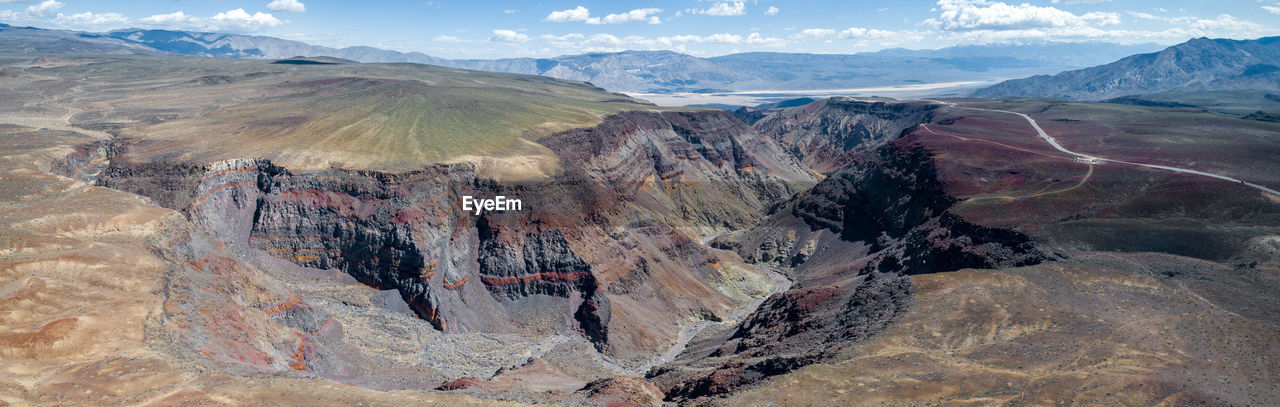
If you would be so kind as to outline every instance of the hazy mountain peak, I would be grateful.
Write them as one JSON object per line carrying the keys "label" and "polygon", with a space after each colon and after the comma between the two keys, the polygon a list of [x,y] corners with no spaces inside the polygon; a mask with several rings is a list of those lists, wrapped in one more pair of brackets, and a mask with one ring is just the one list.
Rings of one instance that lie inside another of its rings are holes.
{"label": "hazy mountain peak", "polygon": [[1016,96],[1023,97],[1048,97],[1083,100],[1101,100],[1130,95],[1174,91],[1247,89],[1258,90],[1280,90],[1280,76],[1275,73],[1280,62],[1280,37],[1268,37],[1255,40],[1241,40],[1198,38],[1170,47],[1158,52],[1130,56],[1106,65],[1066,72],[1051,76],[1040,76],[1008,81],[975,92],[974,96],[983,97]]}

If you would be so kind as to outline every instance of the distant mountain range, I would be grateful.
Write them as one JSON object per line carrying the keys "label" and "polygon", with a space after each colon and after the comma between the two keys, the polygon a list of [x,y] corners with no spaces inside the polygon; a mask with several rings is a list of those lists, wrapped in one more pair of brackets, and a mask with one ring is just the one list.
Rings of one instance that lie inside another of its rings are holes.
{"label": "distant mountain range", "polygon": [[1156,52],[1131,56],[1112,63],[1095,67],[1065,72],[1050,76],[1043,75],[1003,82],[974,92],[976,97],[1045,97],[1093,101],[1150,93],[1234,90],[1280,91],[1280,37],[1268,37],[1255,40],[1235,40],[1199,38]]}
{"label": "distant mountain range", "polygon": [[538,75],[589,82],[612,91],[659,93],[674,92],[710,92],[756,90],[807,90],[897,86],[926,83],[990,81],[1057,72],[1109,62],[1132,54],[1157,50],[1158,45],[1070,44],[969,46],[929,50],[894,49],[854,54],[742,53],[709,58],[703,58],[667,51],[633,51],[571,55],[549,58],[513,58],[489,60],[450,60],[415,52],[406,53],[369,47],[332,48],[270,37],[220,33],[133,29],[93,33],[0,25],[0,54],[18,55],[132,53],[231,58],[283,59],[298,56],[328,56],[369,63],[410,62],[489,71]]}

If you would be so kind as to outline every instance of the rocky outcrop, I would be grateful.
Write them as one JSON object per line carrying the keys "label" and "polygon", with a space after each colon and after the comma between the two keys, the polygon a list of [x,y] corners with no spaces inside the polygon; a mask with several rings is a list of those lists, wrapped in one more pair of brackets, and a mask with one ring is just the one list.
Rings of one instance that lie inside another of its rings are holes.
{"label": "rocky outcrop", "polygon": [[788,147],[791,154],[810,170],[821,173],[830,173],[851,163],[859,153],[870,151],[883,144],[899,137],[904,130],[928,121],[937,105],[923,102],[900,102],[866,101],[844,97],[834,97],[799,107],[776,110],[753,121],[753,127],[763,134],[773,138],[781,145]]}
{"label": "rocky outcrop", "polygon": [[606,349],[608,339],[609,303],[608,297],[600,289],[600,284],[590,266],[582,258],[575,254],[559,230],[550,230],[520,235],[518,230],[507,230],[489,223],[488,218],[479,218],[476,225],[479,236],[478,270],[481,281],[496,295],[511,299],[516,299],[536,295],[547,295],[565,298],[579,296],[578,306],[572,315],[581,332],[600,350]]}
{"label": "rocky outcrop", "polygon": [[591,267],[573,252],[559,230],[552,230],[513,236],[506,236],[519,231],[506,231],[489,224],[486,218],[480,218],[477,223],[480,244],[478,258],[481,280],[497,294],[510,298],[516,298],[537,294],[568,297],[571,291],[582,291],[582,287],[594,285]]}
{"label": "rocky outcrop", "polygon": [[[204,165],[152,163],[133,164],[116,159],[99,179],[99,184],[152,197],[157,203],[183,210],[195,224],[244,253],[254,250],[307,267],[342,270],[356,279],[373,287],[397,290],[412,308],[439,330],[448,330],[451,322],[440,309],[447,306],[440,292],[458,288],[471,272],[469,252],[475,247],[467,235],[457,235],[453,229],[462,216],[453,209],[457,191],[474,179],[468,167],[440,166],[403,174],[334,170],[318,174],[295,174],[266,160],[233,160]],[[445,250],[451,246],[462,250]]]}
{"label": "rocky outcrop", "polygon": [[640,379],[621,377],[612,377],[590,382],[575,394],[583,398],[583,403],[587,405],[610,406],[659,406],[663,404],[663,393],[655,386]]}
{"label": "rocky outcrop", "polygon": [[737,118],[746,124],[752,125],[761,119],[767,116],[769,112],[758,108],[743,106],[733,111],[732,114]]}
{"label": "rocky outcrop", "polygon": [[770,298],[731,333],[696,344],[677,361],[649,371],[648,377],[664,389],[669,401],[681,401],[728,392],[820,360],[845,345],[861,341],[881,332],[911,307],[911,274],[932,273],[971,268],[991,268],[1034,264],[1046,258],[1025,234],[1012,230],[977,226],[947,211],[956,200],[945,192],[929,150],[902,142],[894,142],[855,156],[855,164],[835,172],[779,210],[759,225],[735,237],[719,239],[713,245],[736,250],[746,259],[786,267],[795,283],[791,289]]}
{"label": "rocky outcrop", "polygon": [[[858,283],[847,286],[821,286],[789,291],[770,299],[738,327],[728,341],[711,356],[742,355],[750,358],[789,353],[820,353],[832,343],[846,343],[860,341],[882,331],[910,306],[911,279],[898,274],[867,273]],[[811,352],[796,352],[805,345],[814,347]]]}
{"label": "rocky outcrop", "polygon": [[722,230],[742,228],[753,224],[761,218],[765,209],[811,186],[816,181],[775,142],[723,111],[701,111],[697,112],[625,112],[610,116],[598,127],[570,131],[552,136],[542,141],[583,176],[603,185],[609,185],[617,197],[654,211],[657,217],[647,220],[674,225],[685,224]]}
{"label": "rocky outcrop", "polygon": [[[795,201],[781,217],[798,219],[812,230],[828,230],[841,241],[864,243],[870,255],[864,271],[894,272],[917,274],[957,270],[961,268],[991,268],[1033,264],[1045,259],[1026,235],[1013,230],[978,226],[948,212],[956,200],[947,194],[939,178],[930,151],[918,146],[893,143],[859,157],[861,163],[836,172]],[[794,228],[772,227],[760,229],[756,240],[738,248],[745,258],[763,261],[807,258],[807,254],[792,243],[797,232]]]}

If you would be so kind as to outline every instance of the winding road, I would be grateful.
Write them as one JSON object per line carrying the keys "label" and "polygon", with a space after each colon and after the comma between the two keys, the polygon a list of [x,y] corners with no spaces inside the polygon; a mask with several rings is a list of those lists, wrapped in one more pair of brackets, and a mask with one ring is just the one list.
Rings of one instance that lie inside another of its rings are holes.
{"label": "winding road", "polygon": [[1159,165],[1138,163],[1101,157],[1075,152],[1065,148],[1043,130],[1033,118],[1026,114],[1010,111],[959,106],[954,103],[931,100],[927,101],[961,109],[995,112],[1016,115],[1022,117],[1032,126],[1039,136],[1056,149],[1071,156],[1088,160],[1095,160],[1101,162],[1110,162],[1137,166],[1208,177],[1241,184],[1275,196],[1280,198],[1280,191],[1256,184],[1226,176],[1195,170]]}

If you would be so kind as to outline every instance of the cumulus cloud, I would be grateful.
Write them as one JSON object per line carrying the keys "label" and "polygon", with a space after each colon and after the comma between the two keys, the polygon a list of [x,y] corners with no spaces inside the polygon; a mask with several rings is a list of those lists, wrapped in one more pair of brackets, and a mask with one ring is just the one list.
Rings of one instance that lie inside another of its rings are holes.
{"label": "cumulus cloud", "polygon": [[772,16],[774,16],[780,13],[780,12],[779,8],[772,6],[771,6],[765,11],[765,15]]}
{"label": "cumulus cloud", "polygon": [[579,22],[586,21],[589,17],[589,10],[582,6],[575,7],[577,8],[560,11],[551,12],[543,21],[548,22],[555,22],[559,23],[568,22]]}
{"label": "cumulus cloud", "polygon": [[69,26],[116,26],[126,24],[130,21],[126,16],[118,13],[101,13],[83,12],[70,15],[58,14],[55,19],[59,24]]}
{"label": "cumulus cloud", "polygon": [[[1130,44],[1153,42],[1162,43],[1176,43],[1199,37],[1234,38],[1255,38],[1280,34],[1280,27],[1265,26],[1225,14],[1210,18],[1191,16],[1170,16],[1134,11],[1128,11],[1125,15],[1135,19],[1167,23],[1169,28],[1160,29],[1135,30],[1116,27],[1122,23],[1120,14],[1108,12],[1073,13],[1053,7],[1036,6],[1025,3],[1014,5],[995,0],[937,0],[938,16],[923,21],[920,25],[937,29],[936,38],[942,42],[987,44],[994,43],[1088,42],[1096,41]],[[1095,3],[1098,1],[1080,1],[1060,0],[1053,3]],[[1162,8],[1153,8],[1158,14],[1170,11]],[[1280,15],[1280,5],[1275,10]]]}
{"label": "cumulus cloud", "polygon": [[650,24],[661,24],[662,20],[655,14],[661,13],[663,9],[653,8],[647,8],[635,9],[622,13],[609,14],[603,17],[591,17],[588,9],[582,6],[571,9],[552,12],[542,21],[559,23],[570,22],[583,22],[594,25],[609,24],[618,24],[632,22],[646,22]]}
{"label": "cumulus cloud", "polygon": [[53,0],[44,0],[38,4],[27,7],[25,12],[34,17],[44,17],[53,15],[58,10],[64,6],[64,3]]}
{"label": "cumulus cloud", "polygon": [[[71,29],[90,30],[101,30],[122,28],[130,24],[130,19],[122,14],[109,12],[105,13],[84,12],[67,15],[67,14],[56,12],[66,4],[55,0],[43,0],[26,8],[22,11],[6,10],[0,10],[0,21]],[[6,3],[29,2],[35,1],[1,1]]]}
{"label": "cumulus cloud", "polygon": [[231,31],[246,32],[259,31],[263,29],[282,25],[286,23],[268,13],[258,12],[250,14],[241,8],[215,14],[211,17],[198,17],[186,14],[181,11],[171,13],[154,15],[143,18],[139,21],[152,25],[176,28],[217,31]]}
{"label": "cumulus cloud", "polygon": [[489,40],[496,42],[527,42],[531,39],[528,35],[511,30],[503,29],[492,30],[492,35]]}
{"label": "cumulus cloud", "polygon": [[1060,27],[1086,27],[1092,25],[1107,25],[1120,23],[1119,15],[1115,13],[1101,12],[1092,12],[1080,15],[1052,7],[1033,6],[1027,3],[1012,5],[1002,2],[986,0],[940,0],[936,3],[941,13],[938,17],[925,20],[924,24],[945,30],[1021,29]]}
{"label": "cumulus cloud", "polygon": [[176,25],[188,22],[194,18],[181,11],[177,11],[172,13],[152,15],[141,19],[142,22],[147,23],[161,25]]}
{"label": "cumulus cloud", "polygon": [[644,8],[642,9],[635,9],[624,13],[610,14],[602,18],[596,17],[589,18],[584,21],[588,24],[617,24],[638,21],[646,21],[650,24],[661,24],[660,18],[652,14],[661,13],[662,9],[654,8]]}
{"label": "cumulus cloud", "polygon": [[268,13],[258,12],[251,15],[242,8],[231,10],[214,15],[210,20],[217,26],[250,31],[255,31],[263,28],[284,25],[283,21],[280,20]]}
{"label": "cumulus cloud", "polygon": [[1101,41],[1125,44],[1136,44],[1152,42],[1163,43],[1176,43],[1199,37],[1230,38],[1255,38],[1280,34],[1280,28],[1267,26],[1240,19],[1230,15],[1224,14],[1214,18],[1184,17],[1173,17],[1164,19],[1175,26],[1162,30],[1139,30],[1103,29],[1096,27],[1050,27],[1004,30],[978,30],[946,32],[938,37],[943,40],[971,43],[1017,43]]}
{"label": "cumulus cloud", "polygon": [[652,38],[636,35],[620,37],[612,34],[599,34],[587,35],[576,33],[560,35],[543,34],[540,38],[553,47],[584,52],[615,52],[629,49],[646,50],[673,50],[679,52],[691,52],[687,47],[691,45],[706,44],[748,45],[760,47],[781,47],[786,45],[785,39],[765,36],[754,32],[746,35],[727,33],[718,33],[704,36],[696,35],[675,35]]}
{"label": "cumulus cloud", "polygon": [[305,5],[300,0],[273,0],[266,6],[267,10],[273,11],[302,13],[306,11]]}
{"label": "cumulus cloud", "polygon": [[1280,14],[1280,6],[1261,6],[1263,9],[1273,14]]}
{"label": "cumulus cloud", "polygon": [[745,3],[741,1],[735,1],[731,2],[719,2],[706,9],[690,9],[686,11],[692,14],[701,14],[713,16],[740,16],[746,14]]}

